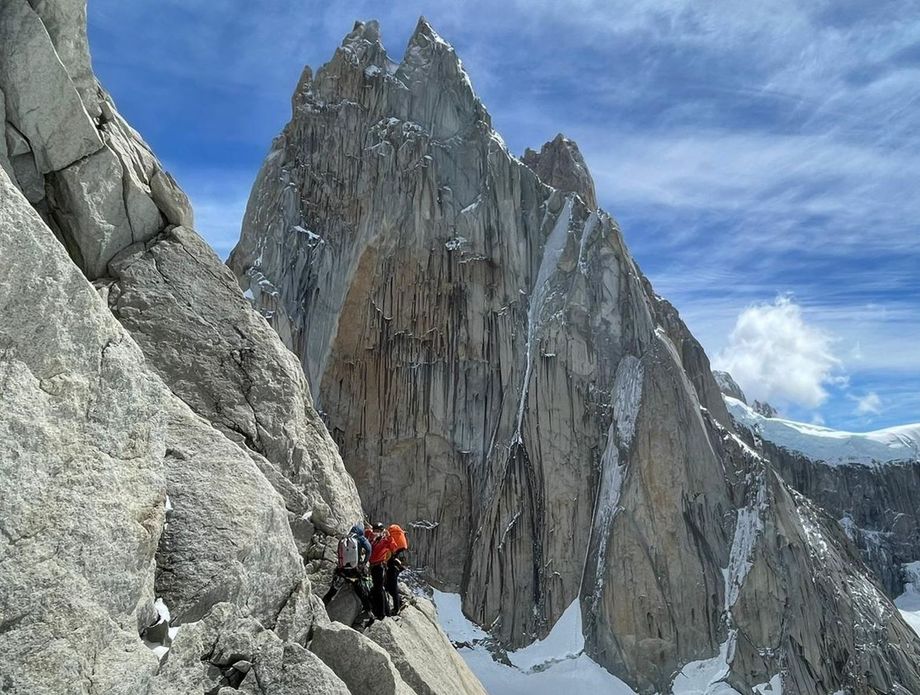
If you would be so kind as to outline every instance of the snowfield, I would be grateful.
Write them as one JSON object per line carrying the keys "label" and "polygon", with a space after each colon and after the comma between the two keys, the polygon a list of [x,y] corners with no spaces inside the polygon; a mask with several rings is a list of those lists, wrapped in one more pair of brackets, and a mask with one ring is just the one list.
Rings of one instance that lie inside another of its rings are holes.
{"label": "snowfield", "polygon": [[460,654],[488,692],[497,695],[556,695],[567,692],[600,693],[607,695],[636,695],[633,690],[589,658],[584,652],[581,613],[577,601],[572,603],[559,619],[547,637],[528,646],[508,654],[509,665],[494,660],[486,644],[489,635],[462,614],[460,596],[435,590],[433,598],[436,605],[441,625],[452,641],[458,645]]}
{"label": "snowfield", "polygon": [[731,397],[722,395],[730,413],[737,421],[753,430],[758,436],[786,449],[800,453],[811,459],[831,465],[857,464],[869,465],[908,460],[920,460],[920,424],[906,425],[862,433],[847,432],[780,418],[766,418],[741,401]]}
{"label": "snowfield", "polygon": [[[433,597],[441,625],[467,664],[489,693],[493,695],[558,695],[562,693],[602,693],[606,695],[638,695],[629,686],[608,672],[584,653],[585,646],[580,606],[576,600],[567,608],[546,637],[507,655],[510,665],[495,660],[487,647],[489,634],[463,616],[460,595],[433,590]],[[741,695],[722,680],[728,675],[731,648],[726,641],[719,654],[711,659],[688,664],[676,677],[673,686],[673,695]],[[770,682],[753,686],[756,695],[782,695],[781,677],[777,675]]]}

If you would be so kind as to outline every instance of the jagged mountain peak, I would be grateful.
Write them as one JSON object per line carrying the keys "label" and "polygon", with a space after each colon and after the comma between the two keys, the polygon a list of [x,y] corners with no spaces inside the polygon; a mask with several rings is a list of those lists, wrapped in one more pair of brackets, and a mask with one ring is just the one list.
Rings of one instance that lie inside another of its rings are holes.
{"label": "jagged mountain peak", "polygon": [[418,43],[420,39],[426,39],[430,41],[435,41],[444,43],[449,45],[436,31],[424,15],[420,15],[412,35],[409,41],[409,45]]}
{"label": "jagged mountain peak", "polygon": [[421,16],[399,63],[391,59],[381,39],[379,25],[376,20],[358,21],[345,37],[330,60],[316,71],[315,76],[306,68],[292,99],[295,115],[299,108],[309,112],[326,108],[361,108],[365,117],[378,113],[420,126],[435,139],[441,140],[484,128],[491,132],[491,118],[476,95],[471,82],[453,46],[442,38],[425,18]]}
{"label": "jagged mountain peak", "polygon": [[352,32],[343,40],[343,44],[349,41],[352,37],[359,36],[371,42],[378,42],[380,29],[378,20],[371,19],[366,21],[356,20],[353,26]]}
{"label": "jagged mountain peak", "polygon": [[527,147],[521,160],[536,173],[544,183],[567,192],[573,192],[580,196],[590,210],[598,207],[594,182],[586,163],[576,142],[560,132],[551,140],[545,143],[538,152]]}

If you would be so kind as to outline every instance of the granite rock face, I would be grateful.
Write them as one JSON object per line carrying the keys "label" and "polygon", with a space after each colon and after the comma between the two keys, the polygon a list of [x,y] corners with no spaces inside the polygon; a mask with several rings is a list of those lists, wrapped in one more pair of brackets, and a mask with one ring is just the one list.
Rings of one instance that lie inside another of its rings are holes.
{"label": "granite rock face", "polygon": [[[703,351],[670,304],[656,295],[631,259],[614,219],[591,203],[590,175],[571,177],[578,149],[559,138],[523,164],[505,149],[452,47],[422,19],[400,64],[388,59],[375,22],[357,24],[325,67],[305,70],[292,99],[292,120],[275,140],[253,188],[239,244],[228,262],[260,311],[301,359],[317,403],[370,512],[410,528],[416,560],[436,583],[462,591],[465,612],[510,647],[541,637],[572,601],[580,601],[591,655],[643,692],[666,691],[685,664],[729,653],[726,678],[743,692],[783,674],[790,692],[819,693],[847,687],[920,688],[919,645],[877,586],[866,579],[833,528],[816,522],[748,444],[738,440]],[[858,583],[866,600],[856,601],[838,588]]]}
{"label": "granite rock face", "polygon": [[[347,685],[352,693],[365,693],[369,695],[416,695],[414,690],[406,684],[386,650],[362,634],[340,623],[333,622],[325,626],[318,626],[314,631],[309,648],[322,659]],[[449,647],[444,653],[449,653]],[[458,694],[463,691],[455,690]]]}
{"label": "granite rock face", "polygon": [[152,365],[177,395],[224,434],[253,455],[260,467],[273,466],[278,473],[268,475],[284,497],[289,510],[297,519],[310,512],[314,523],[330,534],[345,530],[362,517],[360,499],[335,445],[313,407],[310,392],[298,361],[243,296],[232,274],[194,230],[174,226],[150,242],[129,247],[109,264],[113,281],[106,284],[109,307],[146,352]]}
{"label": "granite rock face", "polygon": [[349,694],[347,686],[305,645],[315,627],[329,622],[306,573],[302,554],[323,555],[332,535],[361,516],[361,503],[332,440],[316,413],[300,364],[247,302],[230,272],[188,226],[193,221],[186,197],[118,113],[91,73],[86,38],[84,1],[11,0],[0,4],[0,239],[5,274],[0,279],[0,403],[0,646],[4,651],[0,690],[11,695],[49,693],[178,694],[212,692]]}
{"label": "granite rock face", "polygon": [[[167,435],[160,414],[166,391],[153,375],[144,370],[141,351],[109,313],[34,210],[0,170],[0,248],[7,271],[0,280],[0,298],[4,319],[0,324],[0,488],[0,642],[4,655],[0,684],[5,692],[82,693],[92,673],[114,693],[143,692],[157,670],[157,660],[138,638],[138,632],[152,619],[154,559],[164,520],[166,482],[162,462]],[[110,680],[121,671],[132,675],[122,682]]]}
{"label": "granite rock face", "polygon": [[103,692],[147,693],[159,663],[138,636],[152,620],[154,594],[171,607],[175,622],[194,621],[219,601],[232,601],[271,627],[306,577],[291,535],[282,501],[247,455],[171,393],[147,365],[140,348],[116,320],[21,193],[0,172],[0,246],[9,271],[0,287],[0,300],[5,308],[0,366],[3,376],[4,415],[0,439],[3,469],[0,621],[5,655],[4,684],[8,692],[81,692],[89,679]]}
{"label": "granite rock face", "polygon": [[902,594],[905,580],[900,571],[901,565],[920,559],[920,482],[920,461],[894,461],[875,466],[852,464],[831,466],[812,460],[767,441],[762,441],[763,452],[787,482],[837,520],[844,532],[859,549],[862,558],[892,598]]}
{"label": "granite rock face", "polygon": [[214,606],[203,619],[181,629],[158,675],[155,693],[185,693],[240,692],[252,695],[292,695],[303,693],[322,695],[354,695],[342,680],[317,656],[298,644],[284,641],[257,621],[243,614],[232,604],[222,603]]}
{"label": "granite rock face", "polygon": [[85,3],[77,0],[59,2],[10,0],[0,7],[0,88],[5,100],[5,138],[10,162],[3,167],[13,171],[15,182],[65,245],[75,261],[90,279],[104,275],[111,258],[127,245],[154,237],[167,223],[192,225],[192,214],[187,198],[169,179],[145,143],[118,114],[110,98],[92,76],[85,32]]}

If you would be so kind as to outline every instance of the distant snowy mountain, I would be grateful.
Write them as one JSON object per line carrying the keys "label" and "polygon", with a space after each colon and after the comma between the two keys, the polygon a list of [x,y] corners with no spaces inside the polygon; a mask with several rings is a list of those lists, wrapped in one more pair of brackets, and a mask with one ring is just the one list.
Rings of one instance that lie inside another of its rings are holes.
{"label": "distant snowy mountain", "polygon": [[740,423],[750,428],[754,433],[776,445],[802,454],[810,459],[832,465],[851,464],[871,465],[896,461],[920,460],[920,423],[900,426],[863,433],[845,432],[821,426],[774,417],[766,417],[736,398],[724,394],[725,402],[732,416]]}

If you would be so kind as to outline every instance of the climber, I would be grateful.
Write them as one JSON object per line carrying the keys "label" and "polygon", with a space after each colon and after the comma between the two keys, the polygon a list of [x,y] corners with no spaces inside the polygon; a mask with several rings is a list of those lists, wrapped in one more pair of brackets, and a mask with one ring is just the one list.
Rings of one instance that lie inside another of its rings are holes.
{"label": "climber", "polygon": [[385,588],[387,569],[387,564],[394,552],[395,546],[386,528],[381,523],[375,523],[372,528],[372,550],[370,558],[370,570],[372,582],[371,595],[371,603],[374,615],[378,619],[383,619],[388,613],[387,601]]}
{"label": "climber", "polygon": [[399,592],[398,583],[399,575],[404,568],[406,560],[405,556],[408,550],[408,544],[404,530],[398,524],[391,524],[387,530],[393,546],[393,553],[387,564],[385,580],[385,588],[392,598],[393,604],[393,615],[398,614],[402,607],[402,600]]}
{"label": "climber", "polygon": [[370,598],[365,582],[368,572],[368,563],[371,553],[371,544],[365,536],[365,530],[363,525],[359,523],[353,526],[348,535],[339,540],[338,549],[338,563],[329,589],[322,599],[324,604],[328,605],[345,582],[351,582],[354,591],[361,602],[364,611],[370,613],[372,609]]}

